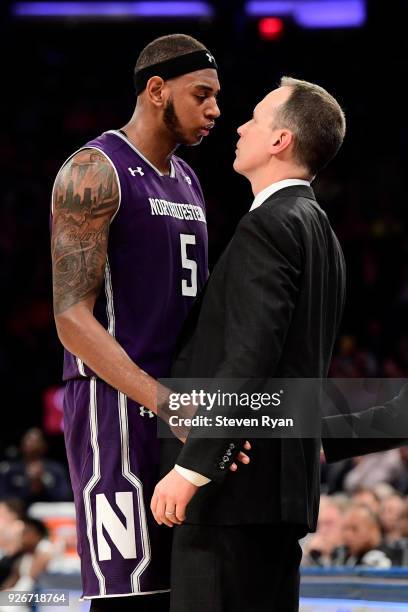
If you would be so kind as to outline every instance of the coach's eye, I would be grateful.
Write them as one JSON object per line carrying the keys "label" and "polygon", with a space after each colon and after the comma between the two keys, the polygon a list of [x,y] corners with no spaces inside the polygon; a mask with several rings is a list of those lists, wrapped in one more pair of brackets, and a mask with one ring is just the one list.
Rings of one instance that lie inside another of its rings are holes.
{"label": "coach's eye", "polygon": [[202,101],[206,99],[208,97],[205,95],[198,95],[194,96],[199,100]]}

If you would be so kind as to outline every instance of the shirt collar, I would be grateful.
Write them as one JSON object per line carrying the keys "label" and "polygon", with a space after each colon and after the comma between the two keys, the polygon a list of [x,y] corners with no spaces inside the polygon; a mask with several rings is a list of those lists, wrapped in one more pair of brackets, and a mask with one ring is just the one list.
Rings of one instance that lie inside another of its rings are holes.
{"label": "shirt collar", "polygon": [[265,188],[256,195],[249,211],[253,210],[262,204],[272,195],[283,188],[298,185],[310,186],[310,182],[305,180],[297,179],[286,179],[273,183]]}

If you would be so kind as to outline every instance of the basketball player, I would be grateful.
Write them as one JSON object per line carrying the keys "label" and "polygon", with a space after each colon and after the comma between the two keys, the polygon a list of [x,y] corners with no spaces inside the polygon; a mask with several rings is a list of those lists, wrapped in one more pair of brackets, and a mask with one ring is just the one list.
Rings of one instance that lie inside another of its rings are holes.
{"label": "basketball player", "polygon": [[84,598],[92,600],[92,611],[116,609],[118,596],[144,595],[120,599],[120,607],[136,610],[168,610],[169,539],[165,529],[156,525],[148,510],[158,473],[158,442],[156,434],[157,388],[155,378],[168,376],[175,343],[185,317],[207,278],[207,234],[203,195],[196,174],[173,152],[179,144],[197,145],[208,135],[220,113],[216,99],[219,89],[216,63],[211,53],[198,41],[186,35],[169,35],[153,41],[140,53],[135,70],[137,101],[132,119],[120,130],[110,130],[85,145],[65,162],[58,174],[53,188],[52,243],[54,310],[58,334],[65,348],[64,378],[67,382],[64,411],[65,438],[75,501]]}

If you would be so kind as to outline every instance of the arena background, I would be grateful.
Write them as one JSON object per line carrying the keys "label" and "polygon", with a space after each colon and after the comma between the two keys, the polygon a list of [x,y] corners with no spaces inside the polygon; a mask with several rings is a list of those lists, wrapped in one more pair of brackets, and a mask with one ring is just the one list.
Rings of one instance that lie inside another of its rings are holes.
{"label": "arena background", "polygon": [[[131,76],[139,50],[156,36],[174,32],[188,33],[205,42],[217,59],[222,88],[220,103],[222,114],[212,135],[199,147],[180,150],[180,154],[198,171],[207,201],[211,267],[216,261],[252,200],[249,182],[232,172],[237,127],[251,116],[253,106],[286,74],[318,83],[335,95],[345,110],[348,122],[347,138],[339,156],[314,183],[317,196],[327,213],[344,249],[348,272],[346,309],[330,375],[341,377],[408,377],[408,264],[406,172],[408,131],[406,94],[407,66],[407,2],[399,0],[360,1],[366,16],[361,23],[346,27],[339,22],[306,29],[296,21],[294,10],[282,16],[266,9],[264,16],[283,20],[263,23],[266,32],[260,32],[260,16],[250,17],[246,12],[249,2],[221,0],[206,3],[213,13],[210,17],[143,18],[131,16],[104,18],[23,16],[23,3],[1,2],[1,48],[2,116],[0,158],[2,182],[0,235],[1,329],[0,362],[3,416],[0,431],[0,459],[9,460],[17,456],[20,437],[33,425],[46,430],[50,457],[65,462],[62,435],[51,419],[60,408],[61,350],[53,327],[49,243],[49,208],[51,188],[57,169],[69,154],[103,130],[121,127],[131,115],[135,100]],[[323,15],[325,0],[319,0]]]}

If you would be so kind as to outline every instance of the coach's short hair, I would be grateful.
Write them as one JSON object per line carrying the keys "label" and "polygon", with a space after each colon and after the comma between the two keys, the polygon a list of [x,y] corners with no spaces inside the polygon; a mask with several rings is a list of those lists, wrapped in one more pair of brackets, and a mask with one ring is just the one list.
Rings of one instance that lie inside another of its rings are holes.
{"label": "coach's short hair", "polygon": [[338,151],[344,139],[346,128],[346,122],[344,112],[334,97],[321,87],[315,84],[285,76],[281,78],[280,86],[290,87],[292,91],[289,98],[279,109],[273,126],[290,129],[294,135],[294,152],[297,162],[308,169],[314,176],[331,161]]}
{"label": "coach's short hair", "polygon": [[137,60],[135,68],[135,74],[140,70],[155,64],[190,53],[207,49],[204,45],[194,38],[185,34],[172,34],[157,38],[148,44],[141,52]]}

